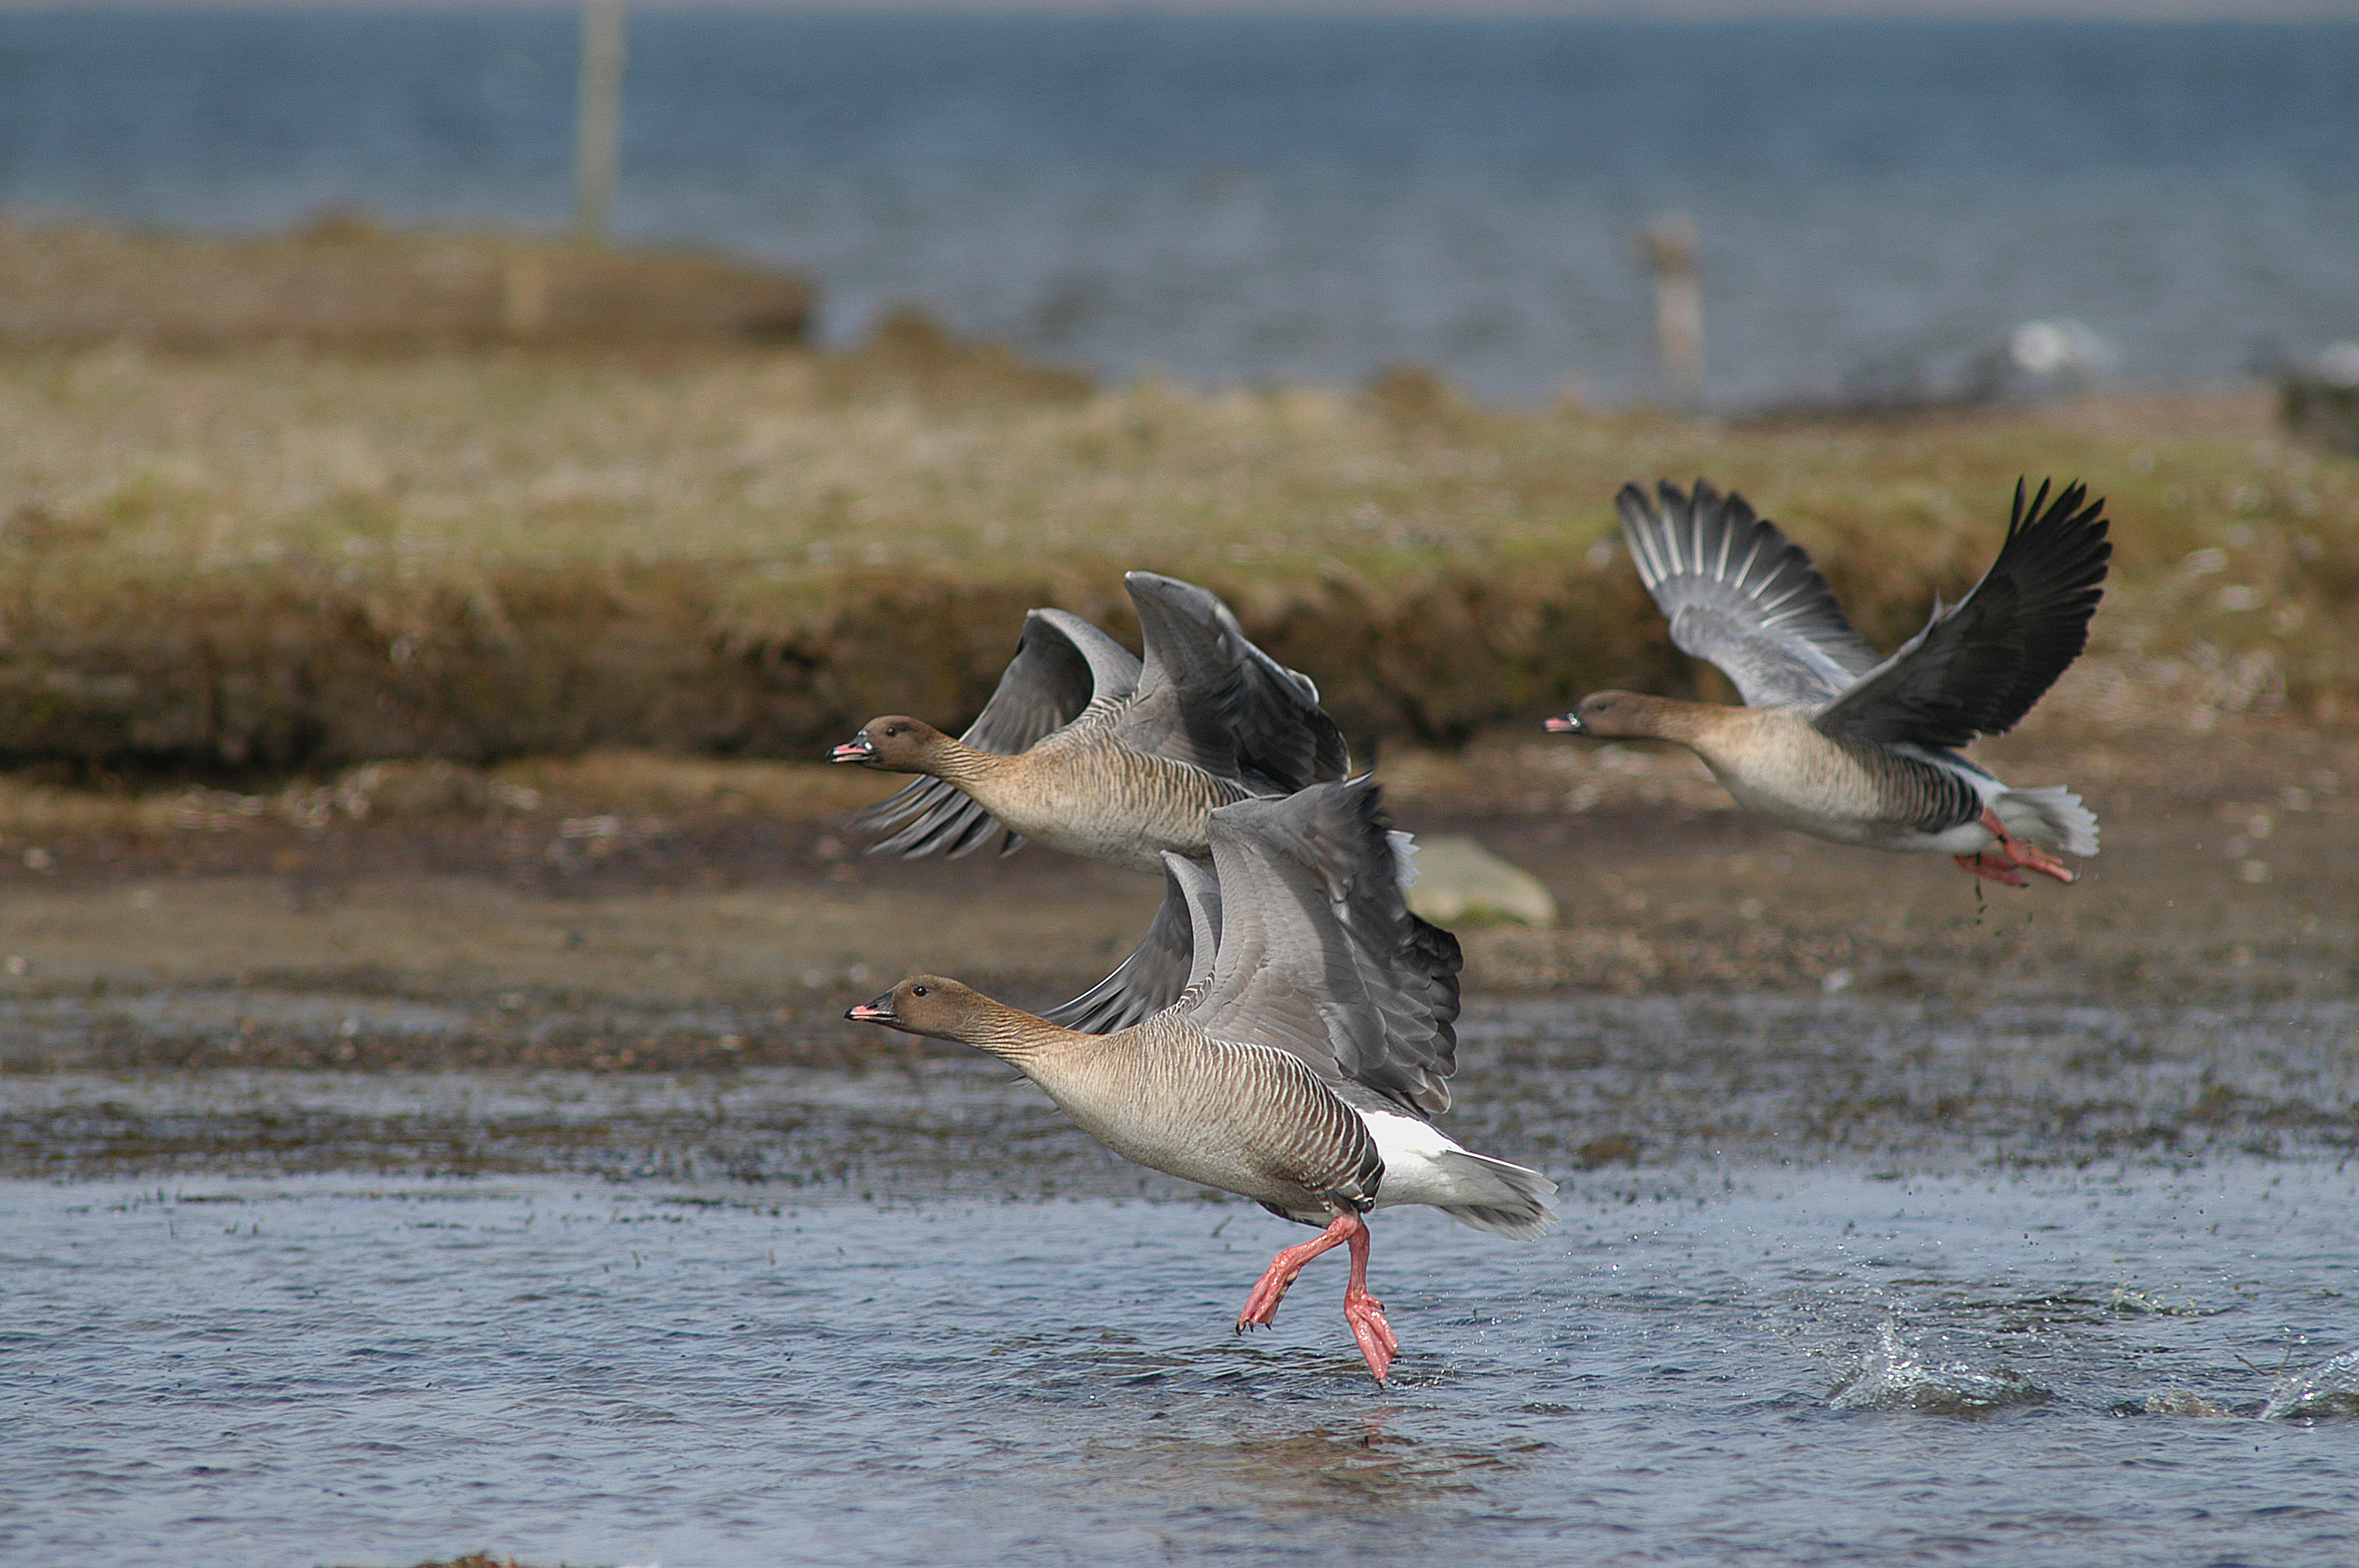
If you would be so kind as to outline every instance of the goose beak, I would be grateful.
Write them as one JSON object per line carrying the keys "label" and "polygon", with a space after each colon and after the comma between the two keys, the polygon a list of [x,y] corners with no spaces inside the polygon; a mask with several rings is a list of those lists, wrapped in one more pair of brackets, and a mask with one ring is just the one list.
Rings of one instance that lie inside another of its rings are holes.
{"label": "goose beak", "polygon": [[891,1025],[897,1021],[891,1005],[892,992],[887,992],[869,1002],[854,1005],[846,1011],[845,1018],[851,1021]]}
{"label": "goose beak", "polygon": [[1560,716],[1553,717],[1544,719],[1544,728],[1548,732],[1578,734],[1585,731],[1575,712],[1568,712]]}
{"label": "goose beak", "polygon": [[832,749],[829,757],[830,762],[837,763],[872,762],[876,754],[866,730],[863,730],[851,741]]}

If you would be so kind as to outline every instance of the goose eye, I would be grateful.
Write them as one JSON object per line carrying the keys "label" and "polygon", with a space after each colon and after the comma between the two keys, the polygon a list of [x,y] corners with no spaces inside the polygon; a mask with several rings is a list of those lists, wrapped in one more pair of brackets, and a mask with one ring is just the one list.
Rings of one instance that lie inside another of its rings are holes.
{"label": "goose eye", "polygon": [[929,994],[929,988],[922,985],[912,987],[912,996],[921,997]]}

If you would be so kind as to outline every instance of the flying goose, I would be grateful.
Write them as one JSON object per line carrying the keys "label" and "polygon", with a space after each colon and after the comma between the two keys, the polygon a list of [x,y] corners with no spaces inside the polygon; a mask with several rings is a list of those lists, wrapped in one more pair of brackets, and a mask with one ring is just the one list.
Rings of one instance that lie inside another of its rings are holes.
{"label": "flying goose", "polygon": [[1732,679],[1746,706],[1734,708],[1607,690],[1589,697],[1547,729],[1586,736],[1668,740],[1692,749],[1742,806],[1828,840],[1894,851],[1951,853],[1967,871],[2019,888],[2027,869],[2070,883],[2076,875],[2042,845],[2083,858],[2098,853],[2097,821],[2075,795],[2060,786],[2014,790],[1956,752],[1976,736],[2010,730],[2082,651],[2111,555],[2103,500],[2086,504],[2085,486],[2072,482],[2049,502],[2047,481],[2027,503],[2019,481],[2006,539],[1994,565],[1957,606],[1936,605],[1925,629],[1885,660],[1851,627],[1808,556],[1735,492],[1723,497],[1700,480],[1690,495],[1661,482],[1657,506],[1635,484],[1616,497],[1630,553],[1682,652],[1712,663]]}
{"label": "flying goose", "polygon": [[1141,625],[1144,662],[1082,617],[1052,608],[1030,611],[1015,656],[975,722],[957,739],[909,716],[880,716],[831,753],[831,761],[928,775],[854,818],[854,827],[878,836],[870,851],[911,857],[970,854],[996,838],[1005,855],[1027,838],[1110,864],[1160,875],[1165,850],[1202,857],[1208,810],[1346,776],[1349,750],[1309,677],[1281,666],[1245,637],[1227,606],[1207,590],[1165,576],[1133,570],[1125,579]]}
{"label": "flying goose", "polygon": [[1351,1249],[1344,1316],[1373,1375],[1383,1383],[1398,1344],[1366,1281],[1370,1209],[1409,1202],[1430,1205],[1468,1225],[1528,1239],[1551,1224],[1554,1184],[1536,1172],[1467,1151],[1430,1120],[1448,1107],[1459,1002],[1457,943],[1445,933],[1414,925],[1403,903],[1375,784],[1364,777],[1213,809],[1207,827],[1213,868],[1166,852],[1167,905],[1192,928],[1192,967],[1180,999],[1139,1024],[1103,1035],[1070,1031],[942,978],[918,973],[846,1017],[982,1048],[1016,1066],[1086,1130],[1124,1156],[1169,1174],[1254,1199],[1280,1217],[1321,1228],[1319,1238],[1280,1251],[1247,1298],[1235,1326],[1268,1326],[1288,1289],[1310,1260],[1339,1244]]}

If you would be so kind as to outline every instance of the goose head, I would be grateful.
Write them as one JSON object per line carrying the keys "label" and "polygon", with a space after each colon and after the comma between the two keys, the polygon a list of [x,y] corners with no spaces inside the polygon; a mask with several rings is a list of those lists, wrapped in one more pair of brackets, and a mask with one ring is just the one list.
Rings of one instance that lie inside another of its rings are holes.
{"label": "goose head", "polygon": [[850,1021],[875,1023],[905,1033],[993,1049],[1003,1046],[1017,1021],[1038,1022],[954,979],[921,973],[907,977],[891,990],[869,1001],[848,1009],[844,1016]]}
{"label": "goose head", "polygon": [[1610,690],[1590,695],[1566,714],[1544,720],[1549,731],[1607,739],[1659,737],[1660,699],[1628,692]]}
{"label": "goose head", "polygon": [[831,762],[859,764],[888,772],[929,773],[937,771],[937,762],[952,743],[949,736],[923,721],[905,716],[892,715],[873,719],[849,741],[836,747],[830,753]]}

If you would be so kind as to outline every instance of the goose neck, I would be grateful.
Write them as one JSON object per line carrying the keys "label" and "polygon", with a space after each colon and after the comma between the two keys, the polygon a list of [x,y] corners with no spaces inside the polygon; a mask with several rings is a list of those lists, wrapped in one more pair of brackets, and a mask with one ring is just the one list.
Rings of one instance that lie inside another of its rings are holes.
{"label": "goose neck", "polygon": [[1633,716],[1629,728],[1632,733],[1699,749],[1722,738],[1730,730],[1732,719],[1745,712],[1721,705],[1664,697],[1647,697]]}
{"label": "goose neck", "polygon": [[932,752],[928,771],[939,777],[954,782],[972,782],[986,778],[1004,768],[1010,758],[980,750],[957,738],[945,735]]}
{"label": "goose neck", "polygon": [[961,1033],[962,1041],[1028,1071],[1033,1064],[1071,1054],[1075,1045],[1097,1038],[1065,1030],[1012,1006],[993,1002],[979,1008],[967,1021]]}

